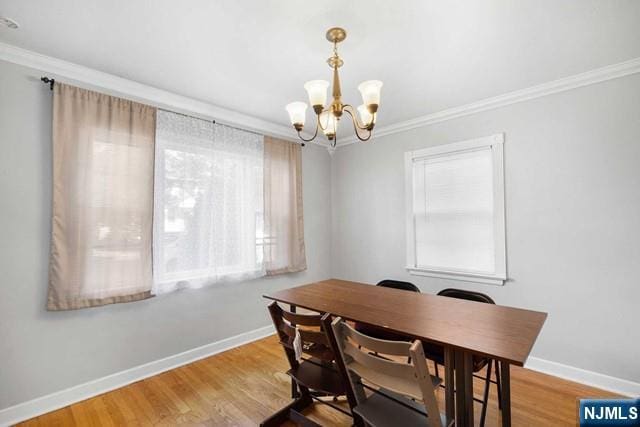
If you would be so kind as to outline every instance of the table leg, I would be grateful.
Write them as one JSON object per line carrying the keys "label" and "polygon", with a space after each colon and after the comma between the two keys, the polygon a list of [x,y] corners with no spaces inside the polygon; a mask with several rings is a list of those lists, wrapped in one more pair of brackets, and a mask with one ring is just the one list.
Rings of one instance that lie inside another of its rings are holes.
{"label": "table leg", "polygon": [[[292,379],[291,380],[291,397],[295,399],[299,397],[300,395],[296,382]],[[290,311],[293,313],[297,312],[296,311],[296,306],[292,304],[290,306]],[[295,323],[291,325],[295,327]]]}
{"label": "table leg", "polygon": [[454,363],[454,352],[450,347],[445,347],[444,361],[445,367],[445,408],[447,423],[448,425],[455,417],[455,396],[454,392],[455,388]]}
{"label": "table leg", "polygon": [[474,426],[474,408],[473,385],[473,367],[472,354],[468,352],[463,352],[463,361],[464,365],[463,369],[464,381],[464,387],[465,405],[466,417],[468,425],[472,427]]}
{"label": "table leg", "polygon": [[455,390],[456,388],[455,405],[456,409],[455,414],[456,427],[467,427],[466,414],[464,409],[465,405],[465,397],[463,392],[464,388],[464,376],[462,372],[464,364],[462,351],[455,351],[454,354],[455,362],[454,360],[455,372]]}
{"label": "table leg", "polygon": [[510,394],[510,366],[508,362],[501,361],[500,364],[501,369],[500,378],[501,385],[502,421],[502,427],[511,427],[511,417]]}
{"label": "table leg", "polygon": [[455,353],[455,364],[456,394],[455,398],[456,404],[456,427],[473,427],[474,423],[473,402],[473,380],[472,357],[471,353],[458,350]]}

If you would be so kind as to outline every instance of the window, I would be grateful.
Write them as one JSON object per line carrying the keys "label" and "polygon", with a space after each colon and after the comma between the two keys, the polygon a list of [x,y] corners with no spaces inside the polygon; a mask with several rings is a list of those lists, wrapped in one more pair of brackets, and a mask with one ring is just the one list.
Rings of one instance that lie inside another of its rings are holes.
{"label": "window", "polygon": [[306,270],[302,197],[302,154],[300,144],[282,140],[82,89],[54,83],[53,143],[53,209],[48,300],[48,310],[67,310],[143,299],[182,288],[196,288],[217,283]]}
{"label": "window", "polygon": [[405,153],[407,226],[407,269],[414,274],[494,284],[502,284],[506,278],[505,236],[504,212],[503,134]]}
{"label": "window", "polygon": [[180,288],[196,288],[224,281],[239,280],[305,270],[306,264],[302,215],[301,152],[300,145],[195,118],[160,110],[157,114],[155,157],[153,258],[153,292],[157,294],[169,292]]}
{"label": "window", "polygon": [[256,241],[263,233],[263,136],[198,119],[158,110],[157,119],[154,212],[154,290],[159,293],[182,287],[197,287],[222,280],[258,277],[265,274],[262,261],[263,249]]}

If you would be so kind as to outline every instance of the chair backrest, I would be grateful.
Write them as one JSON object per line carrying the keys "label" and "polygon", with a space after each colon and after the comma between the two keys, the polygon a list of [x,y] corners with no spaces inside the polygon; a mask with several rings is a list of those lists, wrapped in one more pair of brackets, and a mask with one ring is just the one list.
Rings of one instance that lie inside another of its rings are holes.
{"label": "chair backrest", "polygon": [[487,303],[491,304],[495,304],[494,300],[487,295],[477,292],[458,289],[450,288],[442,290],[436,295],[442,296],[473,301]]}
{"label": "chair backrest", "polygon": [[[330,323],[337,347],[335,350],[337,357],[340,357],[347,371],[352,390],[354,390],[358,404],[363,403],[367,399],[359,383],[362,379],[374,385],[423,402],[427,412],[426,424],[431,427],[441,427],[439,412],[435,396],[435,392],[421,342],[417,339],[413,343],[382,340],[365,335],[357,331],[339,317]],[[387,358],[381,355],[398,356],[395,360]],[[409,356],[410,363],[406,361]]]}
{"label": "chair backrest", "polygon": [[270,313],[281,344],[284,348],[290,361],[295,360],[294,353],[294,341],[296,334],[296,328],[299,334],[302,347],[302,352],[319,359],[324,362],[330,362],[334,360],[334,355],[326,335],[322,329],[322,316],[319,314],[301,314],[288,311],[279,306],[276,302],[272,302],[268,308]]}
{"label": "chair backrest", "polygon": [[376,286],[386,287],[391,288],[416,292],[420,293],[420,289],[415,285],[409,282],[401,281],[387,279],[379,282]]}

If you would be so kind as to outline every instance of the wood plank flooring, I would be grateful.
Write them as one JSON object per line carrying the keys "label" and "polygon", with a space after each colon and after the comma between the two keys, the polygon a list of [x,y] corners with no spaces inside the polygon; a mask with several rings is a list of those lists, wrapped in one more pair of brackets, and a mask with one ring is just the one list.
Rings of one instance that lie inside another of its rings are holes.
{"label": "wood plank flooring", "polygon": [[[171,426],[178,425],[201,426],[254,426],[290,401],[290,382],[286,375],[287,365],[283,352],[276,339],[272,336],[152,377],[24,422],[19,426]],[[610,397],[614,394],[521,368],[512,368],[512,425],[517,426],[576,426],[577,399],[581,397]],[[323,426],[351,426],[351,419],[323,405],[316,405],[307,415]],[[495,386],[492,385],[486,426],[500,425]],[[476,396],[481,396],[482,380],[475,379]],[[442,388],[438,393],[438,400],[443,408],[444,394]],[[480,416],[480,405],[476,404],[476,426]]]}

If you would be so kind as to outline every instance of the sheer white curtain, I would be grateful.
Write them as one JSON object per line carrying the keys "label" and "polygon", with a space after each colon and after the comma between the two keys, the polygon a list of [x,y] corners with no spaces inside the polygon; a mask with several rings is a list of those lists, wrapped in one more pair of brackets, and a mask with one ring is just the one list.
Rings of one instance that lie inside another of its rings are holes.
{"label": "sheer white curtain", "polygon": [[166,111],[158,111],[156,137],[154,233],[154,293],[163,293],[185,287],[193,288],[227,280],[247,279],[264,275],[263,249],[257,240],[261,234],[264,222],[263,203],[263,168],[264,146],[261,135]]}

